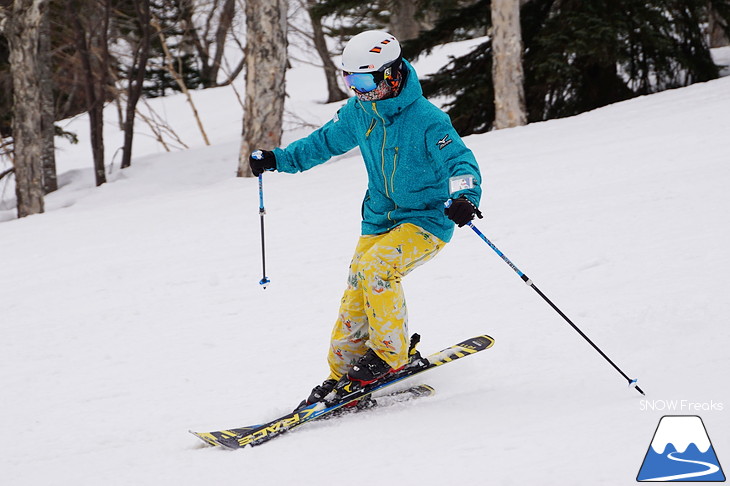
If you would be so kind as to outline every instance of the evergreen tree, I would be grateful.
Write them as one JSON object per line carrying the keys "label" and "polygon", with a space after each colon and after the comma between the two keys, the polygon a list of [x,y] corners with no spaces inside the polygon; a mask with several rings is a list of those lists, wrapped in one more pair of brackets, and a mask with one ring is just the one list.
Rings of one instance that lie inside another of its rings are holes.
{"label": "evergreen tree", "polygon": [[[525,88],[529,122],[572,115],[636,96],[716,78],[719,70],[712,61],[702,27],[707,15],[707,3],[703,0],[651,0],[640,2],[629,0],[530,0],[521,8],[521,21],[524,46]],[[447,108],[457,130],[462,134],[484,132],[491,128],[494,118],[491,72],[491,45],[488,39],[465,56],[455,59],[423,84],[427,96],[448,96],[454,98]],[[466,7],[442,10],[434,28],[404,46],[406,56],[412,57],[442,43],[459,39],[463,32],[489,26],[489,0],[479,0]],[[716,12],[727,13],[730,0],[712,0]]]}
{"label": "evergreen tree", "polygon": [[172,58],[172,64],[177,73],[182,77],[183,81],[188,89],[194,89],[201,86],[201,76],[189,37],[185,35],[185,31],[182,25],[182,19],[184,15],[182,11],[186,4],[180,2],[165,0],[157,0],[150,3],[152,17],[159,27],[159,31],[154,30],[149,55],[144,92],[145,96],[151,98],[164,96],[170,92],[181,92],[180,87],[167,67],[167,61],[162,44],[161,36],[164,38]]}
{"label": "evergreen tree", "polygon": [[704,2],[697,0],[658,0],[639,2],[631,0],[595,0],[588,2],[573,0],[559,2],[548,0],[552,5],[536,31],[525,57],[528,74],[528,104],[531,120],[537,120],[568,116],[636,96],[716,78],[719,72],[711,58],[701,27]]}
{"label": "evergreen tree", "polygon": [[[424,93],[427,97],[448,97],[453,99],[447,105],[447,111],[451,117],[455,129],[462,135],[487,131],[495,118],[494,95],[492,80],[492,61],[491,40],[487,39],[467,54],[455,59],[427,79],[422,82]],[[408,59],[415,59],[420,53],[429,52],[433,47],[446,43],[470,38],[476,33],[482,33],[491,25],[490,0],[480,0],[464,6],[457,6],[452,2],[426,1],[424,6],[439,12],[439,17],[430,30],[423,32],[417,39],[403,43],[403,55]],[[522,23],[524,41],[525,18]]]}
{"label": "evergreen tree", "polygon": [[[356,34],[366,30],[385,30],[399,38],[402,43],[411,36],[411,31],[416,28],[427,34],[435,19],[444,13],[456,9],[472,4],[474,0],[376,0],[372,2],[364,2],[356,0],[318,0],[311,10],[313,14],[321,18],[332,17],[331,27],[327,30],[327,34],[331,37],[339,38],[343,43]],[[416,25],[401,26],[404,11],[416,11],[413,19]],[[464,34],[465,30],[459,26],[455,35]]]}
{"label": "evergreen tree", "polygon": [[328,29],[328,36],[333,37],[338,37],[343,41],[360,32],[373,29],[386,30],[389,18],[386,7],[388,0],[377,0],[373,2],[363,2],[355,0],[319,0],[310,10],[312,14],[320,18],[329,17],[335,17],[335,26]]}

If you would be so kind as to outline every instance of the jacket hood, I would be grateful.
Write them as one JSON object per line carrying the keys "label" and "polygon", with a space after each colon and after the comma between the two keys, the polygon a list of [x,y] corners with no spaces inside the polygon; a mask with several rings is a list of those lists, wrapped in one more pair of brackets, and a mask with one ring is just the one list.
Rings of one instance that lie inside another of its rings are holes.
{"label": "jacket hood", "polygon": [[387,119],[397,115],[404,109],[423,96],[423,92],[416,72],[414,68],[405,58],[403,62],[406,68],[405,79],[405,83],[401,91],[397,96],[383,100],[370,102],[357,100],[365,110],[366,112],[374,114],[374,108],[379,116]]}

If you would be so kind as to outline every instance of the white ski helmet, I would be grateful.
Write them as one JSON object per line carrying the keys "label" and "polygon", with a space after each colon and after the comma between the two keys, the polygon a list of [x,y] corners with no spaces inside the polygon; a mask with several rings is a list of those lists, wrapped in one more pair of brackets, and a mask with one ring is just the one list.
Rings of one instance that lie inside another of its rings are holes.
{"label": "white ski helmet", "polygon": [[401,48],[397,39],[387,32],[375,30],[369,30],[353,36],[343,50],[342,59],[342,70],[351,73],[362,73],[378,71],[383,71],[388,67],[401,59]]}

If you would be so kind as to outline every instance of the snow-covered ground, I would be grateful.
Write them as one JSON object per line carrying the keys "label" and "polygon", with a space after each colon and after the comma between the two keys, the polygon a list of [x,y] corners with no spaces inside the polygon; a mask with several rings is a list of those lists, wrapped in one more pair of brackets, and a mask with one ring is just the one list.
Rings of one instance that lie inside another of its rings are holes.
{"label": "snow-covered ground", "polygon": [[[357,234],[365,173],[356,152],[300,175],[265,175],[268,290],[261,289],[257,180],[235,178],[241,112],[230,87],[193,93],[214,145],[205,148],[182,97],[153,100],[192,149],[167,154],[143,135],[138,138],[138,154],[129,170],[112,169],[109,184],[94,189],[83,118],[68,125],[82,137],[81,146],[62,146],[59,154],[62,188],[47,198],[47,213],[14,221],[14,210],[0,211],[0,330],[0,483],[12,485],[192,485],[223,483],[268,485],[340,483],[357,484],[633,484],[661,415],[700,414],[722,465],[730,463],[730,303],[727,276],[730,272],[730,159],[730,78],[725,78],[614,105],[575,117],[466,138],[479,160],[485,181],[480,228],[630,376],[639,378],[647,397],[640,396],[469,229],[461,229],[440,256],[405,279],[412,330],[423,335],[421,350],[431,352],[476,334],[489,333],[497,339],[493,349],[421,376],[438,391],[436,397],[306,427],[258,448],[229,453],[204,446],[186,430],[208,430],[263,421],[289,411],[326,373],[325,353]],[[321,105],[323,83],[317,69],[300,64],[288,73],[290,113],[316,125],[331,117],[338,105]],[[308,132],[290,120],[286,143]],[[107,137],[111,160],[119,136],[109,123]],[[416,65],[425,72],[432,68],[426,58]]]}
{"label": "snow-covered ground", "polygon": [[730,46],[723,47],[711,49],[711,53],[714,61],[717,65],[721,67],[720,74],[722,76],[730,76]]}

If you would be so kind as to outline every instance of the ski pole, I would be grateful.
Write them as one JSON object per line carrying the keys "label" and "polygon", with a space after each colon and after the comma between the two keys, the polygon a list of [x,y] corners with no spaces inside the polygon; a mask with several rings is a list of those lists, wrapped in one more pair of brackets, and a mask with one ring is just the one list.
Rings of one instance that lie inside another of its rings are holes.
{"label": "ski pole", "polygon": [[617,366],[589,337],[565,314],[532,282],[530,278],[526,275],[514,264],[471,222],[466,223],[491,249],[495,251],[506,264],[511,267],[526,284],[532,288],[582,337],[617,371],[628,381],[629,386],[633,386],[640,394],[645,395],[643,391],[637,384],[637,379],[632,379]]}
{"label": "ski pole", "polygon": [[[261,232],[261,242],[262,264],[262,269],[263,277],[259,282],[263,289],[266,289],[270,280],[266,275],[265,241],[264,220],[265,211],[263,195],[263,174],[259,174],[258,177],[259,205],[260,224]],[[251,157],[258,160],[262,160],[263,156],[262,151],[259,150],[252,152]]]}

